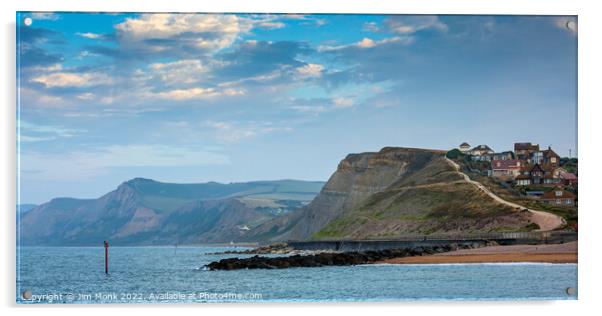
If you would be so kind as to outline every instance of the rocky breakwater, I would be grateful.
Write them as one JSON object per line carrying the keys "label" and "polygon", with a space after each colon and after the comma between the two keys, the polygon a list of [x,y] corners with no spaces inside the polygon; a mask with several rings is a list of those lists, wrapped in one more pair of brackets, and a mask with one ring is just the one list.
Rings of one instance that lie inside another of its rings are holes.
{"label": "rocky breakwater", "polygon": [[485,242],[480,243],[468,244],[452,244],[439,246],[406,248],[402,249],[392,249],[377,251],[331,253],[327,252],[308,255],[298,255],[275,257],[265,257],[257,255],[249,258],[228,258],[213,262],[204,267],[209,270],[227,270],[250,269],[278,269],[298,267],[346,266],[373,263],[395,258],[430,255],[454,250],[476,248],[490,245],[493,243]]}

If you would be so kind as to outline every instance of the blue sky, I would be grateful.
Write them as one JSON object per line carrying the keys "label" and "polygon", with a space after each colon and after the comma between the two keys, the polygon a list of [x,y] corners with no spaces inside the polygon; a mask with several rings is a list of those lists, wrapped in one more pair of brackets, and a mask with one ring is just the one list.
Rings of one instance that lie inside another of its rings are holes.
{"label": "blue sky", "polygon": [[[576,123],[577,21],[575,17],[547,16],[422,16],[366,15],[269,15],[18,13],[18,59],[21,203],[41,203],[58,196],[96,198],[135,176],[170,182],[231,182],[288,178],[326,181],[342,158],[353,152],[376,151],[386,146],[450,149],[467,140],[471,145],[486,144],[497,151],[510,150],[517,141],[530,141],[554,148],[560,155],[576,154]],[[31,18],[31,25],[24,25],[25,18]]]}

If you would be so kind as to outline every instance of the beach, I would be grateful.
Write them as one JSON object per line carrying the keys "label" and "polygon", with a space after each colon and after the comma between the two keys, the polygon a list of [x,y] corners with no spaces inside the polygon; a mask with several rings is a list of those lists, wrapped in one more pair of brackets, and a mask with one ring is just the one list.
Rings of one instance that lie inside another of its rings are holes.
{"label": "beach", "polygon": [[497,263],[526,262],[549,263],[577,263],[577,241],[561,244],[527,245],[497,246],[492,246],[473,249],[466,249],[431,255],[396,258],[385,260],[378,263],[405,264],[428,264],[461,263]]}

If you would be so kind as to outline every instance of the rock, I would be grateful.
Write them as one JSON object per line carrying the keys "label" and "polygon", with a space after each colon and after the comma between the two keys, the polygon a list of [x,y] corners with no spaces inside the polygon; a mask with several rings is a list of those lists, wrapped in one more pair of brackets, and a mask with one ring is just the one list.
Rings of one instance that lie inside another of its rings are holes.
{"label": "rock", "polygon": [[451,246],[440,246],[430,247],[422,246],[422,247],[373,251],[333,253],[319,253],[308,255],[301,255],[297,254],[286,257],[263,257],[256,255],[249,258],[229,258],[214,262],[205,266],[210,270],[225,270],[248,269],[278,269],[296,267],[346,266],[372,263],[393,258],[400,257],[432,254],[452,250]]}

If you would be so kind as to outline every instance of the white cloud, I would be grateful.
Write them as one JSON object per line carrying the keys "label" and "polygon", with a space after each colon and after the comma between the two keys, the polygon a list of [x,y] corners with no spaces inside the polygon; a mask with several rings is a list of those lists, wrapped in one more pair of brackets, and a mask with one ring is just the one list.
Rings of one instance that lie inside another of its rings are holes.
{"label": "white cloud", "polygon": [[363,30],[369,32],[378,32],[379,30],[379,28],[376,22],[365,22],[363,26]]}
{"label": "white cloud", "polygon": [[31,13],[31,18],[35,20],[50,20],[54,21],[59,19],[59,16],[51,12],[37,12],[35,13]]}
{"label": "white cloud", "polygon": [[21,99],[20,106],[23,107],[35,106],[50,107],[63,107],[70,104],[68,101],[59,96],[52,95],[46,94],[40,91],[26,88],[19,88],[19,92]]}
{"label": "white cloud", "polygon": [[44,125],[38,124],[34,124],[27,121],[21,121],[19,125],[20,131],[19,140],[23,142],[37,142],[53,140],[60,138],[70,138],[82,133],[85,133],[86,131],[82,129],[78,129],[66,128],[62,126]]}
{"label": "white cloud", "polygon": [[393,16],[386,19],[383,22],[389,31],[394,33],[407,34],[411,34],[422,30],[429,29],[435,29],[444,32],[448,31],[448,26],[444,23],[439,20],[437,16],[430,16],[426,15],[412,16],[398,15],[400,16]]}
{"label": "white cloud", "polygon": [[93,93],[88,92],[77,95],[76,97],[81,100],[92,100],[96,97],[95,96]]}
{"label": "white cloud", "polygon": [[210,98],[222,96],[232,96],[243,95],[246,93],[242,90],[230,89],[218,90],[211,88],[205,88],[195,87],[197,88],[183,89],[178,89],[157,93],[156,95],[161,98],[182,101],[180,100],[201,99]]}
{"label": "white cloud", "polygon": [[296,73],[302,77],[321,77],[322,73],[324,69],[324,66],[319,64],[306,64],[306,65],[299,67],[296,68]]}
{"label": "white cloud", "polygon": [[323,106],[299,105],[294,105],[296,106],[291,106],[291,109],[303,113],[308,113],[316,115],[320,113],[326,112],[328,110]]}
{"label": "white cloud", "polygon": [[385,39],[375,41],[369,38],[363,38],[362,40],[355,43],[343,45],[333,46],[319,46],[317,51],[332,51],[344,49],[349,48],[357,48],[364,49],[376,47],[385,44],[398,42],[403,44],[408,45],[414,42],[414,37],[403,37],[395,36],[397,37],[383,38]]}
{"label": "white cloud", "polygon": [[44,137],[34,136],[23,135],[19,135],[18,140],[21,142],[36,142],[47,141],[56,139],[56,137],[48,136]]}
{"label": "white cloud", "polygon": [[[147,40],[170,39],[179,36],[184,36],[186,43],[197,49],[207,51],[215,51],[230,46],[236,39],[240,33],[248,32],[253,25],[240,19],[236,15],[214,14],[144,14],[137,18],[129,18],[124,22],[116,25],[118,39],[122,44],[139,48],[144,48],[156,52],[172,49],[169,45],[148,44]],[[186,36],[193,33],[195,36]]]}
{"label": "white cloud", "polygon": [[210,69],[198,60],[178,60],[178,61],[166,63],[155,63],[150,65],[149,67],[152,71],[153,75],[157,75],[162,81],[169,84],[182,83],[188,84],[197,82],[201,79],[202,75],[208,73]]}
{"label": "white cloud", "polygon": [[260,28],[267,29],[275,29],[284,28],[285,26],[285,24],[281,22],[270,21],[266,21],[264,22],[260,22],[256,25]]}
{"label": "white cloud", "polygon": [[58,72],[47,74],[31,78],[31,82],[41,83],[42,84],[49,88],[60,87],[83,87],[95,85],[101,85],[113,83],[113,80],[108,75],[101,73],[80,73]]}
{"label": "white cloud", "polygon": [[276,126],[269,122],[247,122],[243,123],[239,122],[225,122],[207,122],[205,125],[213,129],[216,138],[220,141],[228,143],[233,143],[256,137],[260,135],[276,132],[287,132],[293,129],[290,127],[286,127]]}
{"label": "white cloud", "polygon": [[103,37],[103,35],[102,34],[92,33],[91,32],[79,33],[79,32],[75,34],[77,35],[85,38],[92,39],[98,39]]}
{"label": "white cloud", "polygon": [[346,108],[351,107],[354,105],[354,101],[352,99],[348,98],[340,97],[338,97],[333,99],[334,107],[337,108]]}
{"label": "white cloud", "polygon": [[357,46],[363,48],[368,48],[373,47],[376,45],[374,41],[368,38],[364,38],[359,42],[358,41]]}

